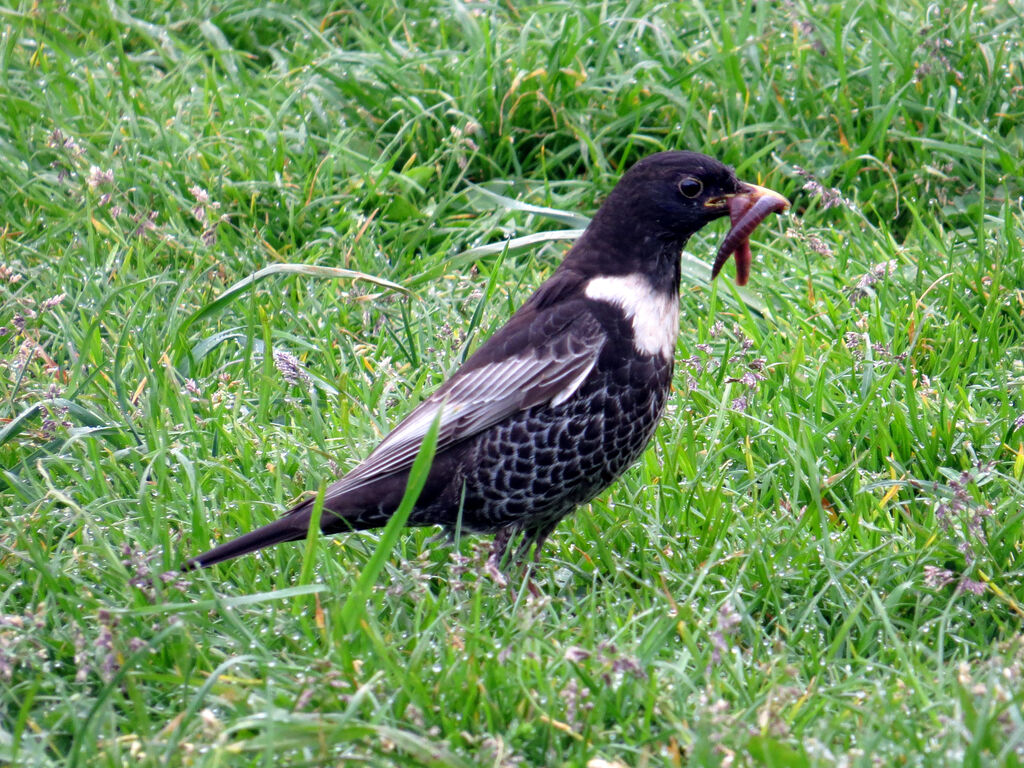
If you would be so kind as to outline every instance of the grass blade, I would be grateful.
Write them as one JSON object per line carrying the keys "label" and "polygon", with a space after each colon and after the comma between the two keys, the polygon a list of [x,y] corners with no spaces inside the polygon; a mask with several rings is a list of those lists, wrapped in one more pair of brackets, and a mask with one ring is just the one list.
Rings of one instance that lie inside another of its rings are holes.
{"label": "grass blade", "polygon": [[375,550],[342,609],[341,616],[344,624],[349,632],[354,631],[360,615],[365,609],[367,599],[404,527],[413,508],[424,486],[434,458],[441,417],[443,408],[438,413],[427,432],[411,469],[405,493],[398,508],[386,525]]}
{"label": "grass blade", "polygon": [[278,275],[295,274],[324,279],[348,279],[365,281],[407,295],[409,290],[393,282],[359,271],[341,268],[301,264],[275,264],[264,268],[240,280],[228,288],[213,301],[190,315],[181,326],[181,333],[185,332],[196,322],[220,311],[244,294],[247,290],[266,278]]}

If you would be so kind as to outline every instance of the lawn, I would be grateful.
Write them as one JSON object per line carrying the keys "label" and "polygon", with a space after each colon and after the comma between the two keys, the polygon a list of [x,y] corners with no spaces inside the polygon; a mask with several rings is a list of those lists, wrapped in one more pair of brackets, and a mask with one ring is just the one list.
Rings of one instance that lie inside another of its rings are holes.
{"label": "lawn", "polygon": [[[1024,761],[1024,53],[1020,7],[1014,3],[607,2],[312,2],[20,0],[0,13],[0,760],[22,766],[434,765],[439,766],[1020,766]],[[196,574],[158,576],[211,545],[263,523],[356,464],[411,407],[434,388],[550,274],[573,235],[634,160],[668,147],[705,151],[793,200],[791,215],[771,218],[754,234],[751,284],[737,289],[730,266],[712,283],[709,264],[726,226],[710,225],[685,249],[675,389],[653,445],[619,483],[558,527],[533,575],[537,596],[518,578],[507,590],[480,572],[489,541],[464,536],[454,548],[427,540],[437,531],[373,532],[288,544]]]}

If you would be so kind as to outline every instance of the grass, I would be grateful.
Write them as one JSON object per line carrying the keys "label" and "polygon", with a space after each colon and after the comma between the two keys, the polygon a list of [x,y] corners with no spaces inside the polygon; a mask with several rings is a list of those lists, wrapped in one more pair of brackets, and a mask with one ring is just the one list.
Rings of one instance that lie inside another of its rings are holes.
{"label": "grass", "polygon": [[[0,506],[0,760],[13,765],[403,765],[730,766],[1020,765],[1024,760],[1023,528],[1024,508],[1024,45],[1014,4],[830,3],[356,3],[112,2],[24,3],[0,11]],[[692,239],[687,250],[675,395],[651,448],[619,484],[557,528],[535,578],[542,596],[503,590],[478,572],[487,542],[464,539],[457,550],[426,543],[431,531],[406,531],[391,544],[380,532],[286,546],[166,583],[145,578],[274,515],[355,463],[548,275],[565,247],[560,230],[577,228],[634,159],[675,146],[707,151],[794,200],[793,215],[760,228],[750,289],[706,278],[721,226]]]}

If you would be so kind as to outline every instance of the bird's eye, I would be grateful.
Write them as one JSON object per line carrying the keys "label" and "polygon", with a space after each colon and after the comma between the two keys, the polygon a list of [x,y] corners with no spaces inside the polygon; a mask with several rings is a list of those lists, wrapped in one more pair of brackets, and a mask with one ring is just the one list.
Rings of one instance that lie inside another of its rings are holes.
{"label": "bird's eye", "polygon": [[700,180],[692,176],[686,176],[678,183],[678,189],[683,196],[689,198],[696,198],[703,190],[703,185]]}

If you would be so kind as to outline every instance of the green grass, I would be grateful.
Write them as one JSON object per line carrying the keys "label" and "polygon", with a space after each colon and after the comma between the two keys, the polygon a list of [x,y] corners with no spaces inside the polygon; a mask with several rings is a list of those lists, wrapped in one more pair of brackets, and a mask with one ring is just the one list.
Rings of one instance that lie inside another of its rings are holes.
{"label": "green grass", "polygon": [[[0,761],[15,765],[239,765],[734,766],[1021,765],[1024,761],[1024,571],[1021,549],[1024,516],[1024,40],[1016,5],[897,3],[463,3],[23,2],[0,13],[0,560]],[[426,542],[433,531],[405,531],[386,559],[381,532],[294,544],[165,583],[144,578],[264,521],[354,464],[551,272],[566,244],[558,239],[486,249],[509,238],[578,227],[633,160],[664,147],[705,150],[794,200],[793,215],[761,226],[750,289],[706,278],[722,226],[711,227],[688,244],[675,394],[651,449],[617,486],[558,527],[534,576],[542,597],[502,589],[479,573],[487,543],[464,538],[457,551]],[[284,378],[290,354],[309,378]]]}

